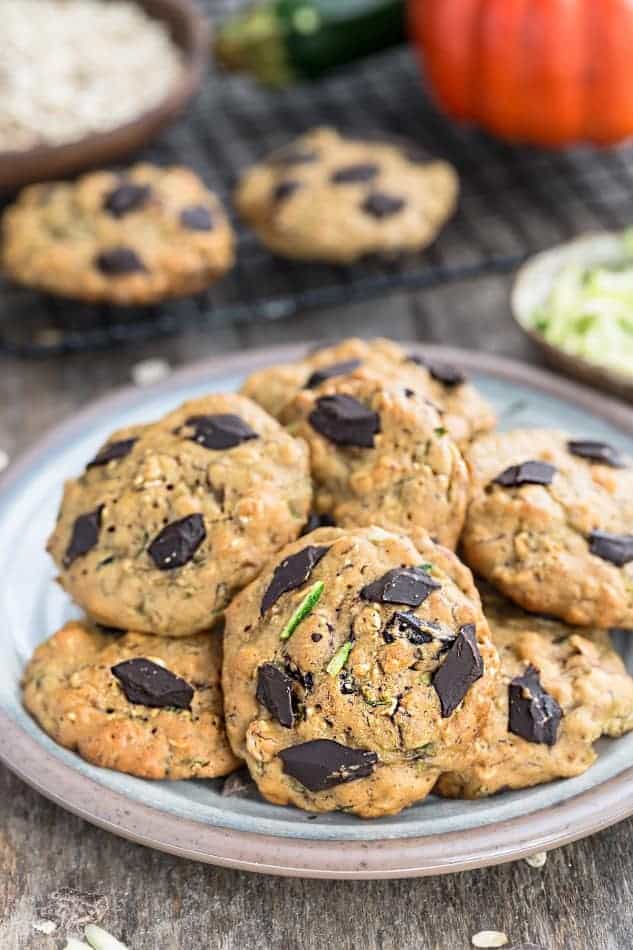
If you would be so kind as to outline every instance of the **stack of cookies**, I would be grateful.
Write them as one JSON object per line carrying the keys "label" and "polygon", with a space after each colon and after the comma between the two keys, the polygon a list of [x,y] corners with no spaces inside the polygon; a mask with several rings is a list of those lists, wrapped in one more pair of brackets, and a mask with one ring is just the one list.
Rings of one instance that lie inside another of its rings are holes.
{"label": "stack of cookies", "polygon": [[497,433],[492,408],[458,369],[409,354],[388,340],[350,340],[251,375],[239,395],[217,394],[190,402],[160,420],[114,433],[77,478],[68,482],[49,547],[63,585],[87,617],[70,623],[37,649],[24,674],[24,704],[51,737],[95,764],[149,778],[208,778],[226,775],[244,763],[265,799],[315,812],[342,810],[367,818],[393,814],[433,792],[446,796],[472,798],[579,774],[595,761],[594,741],[602,735],[618,736],[633,728],[633,681],[609,641],[608,627],[633,627],[633,462],[609,445],[543,429]]}

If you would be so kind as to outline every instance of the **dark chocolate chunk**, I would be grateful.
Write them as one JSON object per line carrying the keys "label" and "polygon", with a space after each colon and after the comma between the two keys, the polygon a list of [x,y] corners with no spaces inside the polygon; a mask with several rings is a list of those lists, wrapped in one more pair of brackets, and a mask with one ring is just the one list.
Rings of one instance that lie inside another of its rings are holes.
{"label": "dark chocolate chunk", "polygon": [[310,164],[316,162],[319,156],[316,151],[295,147],[291,147],[278,152],[271,156],[269,160],[271,164],[279,166],[288,166],[296,164]]}
{"label": "dark chocolate chunk", "polygon": [[539,677],[539,672],[534,666],[529,666],[522,675],[514,678],[509,685],[509,713],[508,730],[530,742],[553,746],[556,742],[558,729],[563,713],[557,701],[543,689]]}
{"label": "dark chocolate chunk", "polygon": [[394,613],[382,631],[383,640],[387,643],[392,643],[399,635],[406,637],[414,646],[432,642],[433,636],[429,630],[434,626],[411,613],[405,611]]}
{"label": "dark chocolate chunk", "polygon": [[345,695],[352,695],[358,692],[358,688],[353,674],[347,670],[343,670],[339,675],[339,684],[340,692]]}
{"label": "dark chocolate chunk", "polygon": [[120,246],[99,253],[95,260],[96,267],[104,274],[108,276],[123,276],[131,273],[147,271],[142,260],[134,250],[128,247]]}
{"label": "dark chocolate chunk", "polygon": [[325,555],[330,548],[325,546],[308,546],[297,553],[286,558],[275,568],[272,579],[262,598],[261,609],[262,616],[271,608],[282,595],[299,587],[308,580],[313,569]]}
{"label": "dark chocolate chunk", "polygon": [[317,529],[323,527],[335,527],[335,520],[328,514],[320,514],[312,512],[309,516],[307,521],[301,533],[302,536],[308,534]]}
{"label": "dark chocolate chunk", "polygon": [[314,429],[336,444],[347,446],[356,446],[366,448],[374,448],[374,435],[380,431],[380,416],[352,397],[345,395],[322,396],[317,400],[316,407],[309,415],[309,422]]}
{"label": "dark chocolate chunk", "polygon": [[450,716],[465,697],[471,685],[484,674],[484,666],[476,639],[476,628],[474,624],[466,624],[460,628],[456,639],[447,652],[445,660],[433,676],[432,683],[440,701],[442,717],[446,718]]}
{"label": "dark chocolate chunk", "polygon": [[141,209],[147,202],[151,195],[151,187],[148,185],[142,185],[130,182],[122,184],[107,194],[104,199],[102,207],[115,217],[120,218],[128,213]]}
{"label": "dark chocolate chunk", "polygon": [[103,505],[92,511],[81,515],[75,520],[72,531],[71,538],[63,559],[63,564],[66,569],[79,557],[84,555],[97,545],[100,530]]}
{"label": "dark chocolate chunk", "polygon": [[184,565],[192,559],[197,549],[206,537],[206,532],[203,518],[201,514],[195,513],[167,525],[152,541],[147,550],[155,565],[160,570],[170,570]]}
{"label": "dark chocolate chunk", "polygon": [[633,535],[625,535],[613,534],[595,529],[589,536],[589,549],[592,554],[621,567],[633,560]]}
{"label": "dark chocolate chunk", "polygon": [[360,593],[364,600],[382,603],[402,604],[413,607],[417,607],[435,590],[440,588],[441,584],[437,581],[426,571],[418,567],[403,567],[390,570],[378,579],[363,587]]}
{"label": "dark chocolate chunk", "polygon": [[151,660],[143,658],[134,658],[122,662],[112,667],[111,671],[120,683],[126,697],[130,703],[156,708],[173,707],[180,709],[189,709],[194,693],[193,687],[185,680]]}
{"label": "dark chocolate chunk", "polygon": [[279,203],[289,198],[298,190],[302,187],[299,181],[289,179],[278,183],[273,189],[272,196],[274,203]]}
{"label": "dark chocolate chunk", "polygon": [[183,208],[180,214],[180,222],[186,229],[197,231],[211,231],[214,226],[213,217],[210,209],[204,205],[194,205]]}
{"label": "dark chocolate chunk", "polygon": [[286,675],[303,687],[307,691],[313,690],[314,685],[314,678],[312,672],[309,671],[305,672],[300,669],[298,665],[289,659],[285,662],[285,669]]}
{"label": "dark chocolate chunk", "polygon": [[375,178],[379,171],[379,166],[374,163],[358,163],[339,168],[332,173],[330,177],[330,181],[335,184],[358,183],[367,182]]}
{"label": "dark chocolate chunk", "polygon": [[288,675],[272,664],[266,663],[259,667],[256,694],[257,700],[268,709],[274,719],[287,729],[294,726],[295,718],[293,704],[292,681]]}
{"label": "dark chocolate chunk", "polygon": [[193,428],[194,432],[189,439],[210,450],[223,450],[235,447],[246,441],[260,438],[242,418],[234,414],[194,415],[186,419],[185,425]]}
{"label": "dark chocolate chunk", "polygon": [[493,483],[506,487],[516,487],[527,484],[550,485],[556,473],[556,467],[548,463],[530,460],[520,464],[510,466],[493,479]]}
{"label": "dark chocolate chunk", "polygon": [[416,354],[410,354],[407,358],[409,362],[412,362],[427,369],[432,378],[449,387],[454,387],[462,384],[467,381],[467,376],[458,368],[452,365],[428,359]]}
{"label": "dark chocolate chunk", "polygon": [[332,740],[317,739],[282,750],[279,755],[282,760],[284,772],[294,778],[311,791],[317,792],[360,778],[370,776],[378,759],[376,753],[359,749],[350,748]]}
{"label": "dark chocolate chunk", "polygon": [[363,202],[361,207],[364,212],[378,219],[394,215],[404,208],[406,203],[403,198],[392,196],[382,192],[372,192]]}
{"label": "dark chocolate chunk", "polygon": [[96,467],[105,465],[111,461],[117,460],[127,456],[132,449],[134,445],[138,440],[136,437],[123,440],[119,440],[114,442],[108,443],[100,449],[96,456],[87,464],[86,468]]}
{"label": "dark chocolate chunk", "polygon": [[305,384],[304,388],[309,389],[315,388],[328,379],[347,374],[352,372],[360,366],[362,361],[357,359],[341,362],[317,369],[310,376]]}
{"label": "dark chocolate chunk", "polygon": [[596,441],[586,440],[571,440],[566,444],[570,453],[585,459],[608,465],[615,468],[626,468],[627,464],[626,460],[621,452],[617,449],[609,444]]}

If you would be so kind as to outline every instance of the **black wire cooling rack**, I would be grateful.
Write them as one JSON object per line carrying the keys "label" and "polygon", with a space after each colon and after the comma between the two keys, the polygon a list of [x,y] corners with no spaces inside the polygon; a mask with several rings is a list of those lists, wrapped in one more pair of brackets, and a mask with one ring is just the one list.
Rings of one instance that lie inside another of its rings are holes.
{"label": "black wire cooling rack", "polygon": [[[236,267],[222,282],[203,295],[147,308],[121,309],[56,299],[0,282],[0,351],[26,356],[95,349],[172,333],[194,322],[210,326],[240,321],[269,320],[301,313],[307,309],[361,299],[401,288],[419,288],[485,274],[510,271],[530,253],[583,231],[626,226],[633,221],[633,147],[598,152],[587,148],[551,153],[512,148],[474,131],[460,128],[442,117],[423,94],[417,66],[405,48],[383,54],[320,81],[274,92],[260,88],[248,79],[210,74],[202,92],[186,116],[139,157],[159,163],[188,163],[227,201],[240,172],[266,152],[316,124],[331,124],[348,133],[408,137],[435,155],[449,159],[459,170],[462,188],[459,211],[428,251],[399,261],[367,260],[347,268],[287,261],[272,255],[235,219],[239,253]],[[237,4],[231,0],[205,0],[210,16],[224,15]]]}

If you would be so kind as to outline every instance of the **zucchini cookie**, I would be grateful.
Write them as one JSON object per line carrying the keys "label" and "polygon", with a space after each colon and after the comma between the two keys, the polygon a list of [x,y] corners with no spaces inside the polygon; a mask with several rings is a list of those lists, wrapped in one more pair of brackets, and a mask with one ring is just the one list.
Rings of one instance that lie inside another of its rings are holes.
{"label": "zucchini cookie", "polygon": [[319,529],[282,550],[251,585],[235,598],[226,612],[223,677],[227,731],[234,753],[244,759],[262,795],[273,803],[294,805],[312,811],[346,810],[368,818],[394,813],[427,795],[440,771],[469,762],[474,744],[486,720],[499,664],[469,571],[449,551],[426,540],[417,550],[408,539],[375,528],[348,530],[333,528]]}
{"label": "zucchini cookie", "polygon": [[385,385],[381,380],[368,375],[337,377],[315,389],[302,389],[282,412],[281,418],[291,432],[305,440],[309,447],[311,469],[315,487],[315,511],[329,515],[337,526],[349,527],[377,525],[385,529],[408,534],[415,543],[419,531],[450,548],[455,548],[463,524],[469,489],[469,475],[460,451],[448,434],[436,409],[414,391]]}
{"label": "zucchini cookie", "polygon": [[552,430],[520,430],[483,436],[474,442],[467,455],[473,486],[462,542],[465,559],[473,569],[525,609],[555,616],[575,625],[633,628],[633,461],[607,444],[573,438]]}
{"label": "zucchini cookie", "polygon": [[54,294],[91,301],[125,305],[151,304],[170,297],[199,293],[212,284],[232,266],[234,258],[233,232],[220,202],[191,170],[183,167],[162,168],[140,163],[121,173],[105,171],[92,172],[75,181],[29,186],[6,212],[2,224],[3,241],[2,264],[6,274],[18,282]]}
{"label": "zucchini cookie", "polygon": [[331,379],[352,374],[376,376],[389,384],[395,384],[417,393],[434,404],[442,416],[442,424],[461,449],[477,435],[492,430],[496,422],[494,410],[458,368],[409,353],[392,341],[381,338],[369,340],[351,338],[330,346],[320,347],[298,362],[281,364],[255,372],[245,382],[241,391],[258,403],[272,415],[279,418],[285,407],[301,389],[314,389]]}
{"label": "zucchini cookie", "polygon": [[37,648],[25,671],[22,682],[24,706],[51,738],[96,765],[150,779],[212,778],[228,774],[240,765],[231,752],[225,730],[221,686],[222,638],[220,630],[177,640],[134,633],[105,633],[85,622],[71,621]]}
{"label": "zucchini cookie", "polygon": [[107,625],[169,636],[185,636],[207,629],[220,615],[233,595],[253,579],[274,553],[299,535],[308,515],[312,493],[306,445],[286,433],[278,423],[247,398],[232,394],[215,394],[188,402],[156,423],[114,433],[79,477],[66,483],[58,520],[47,547],[60,571],[60,585],[96,620]]}
{"label": "zucchini cookie", "polygon": [[286,257],[350,263],[366,255],[378,253],[393,255],[420,250],[432,242],[455,209],[459,186],[456,171],[445,161],[429,160],[402,144],[344,138],[331,128],[316,128],[247,171],[236,190],[235,200],[239,212],[272,251]]}
{"label": "zucchini cookie", "polygon": [[595,629],[575,629],[559,622],[528,614],[495,594],[483,592],[484,610],[501,663],[501,674],[494,708],[481,738],[476,742],[477,760],[473,765],[441,776],[436,791],[447,797],[476,798],[492,794],[503,789],[517,789],[577,775],[585,771],[597,758],[592,744],[602,735],[617,737],[633,729],[633,682],[620,658],[611,646],[608,632]]}

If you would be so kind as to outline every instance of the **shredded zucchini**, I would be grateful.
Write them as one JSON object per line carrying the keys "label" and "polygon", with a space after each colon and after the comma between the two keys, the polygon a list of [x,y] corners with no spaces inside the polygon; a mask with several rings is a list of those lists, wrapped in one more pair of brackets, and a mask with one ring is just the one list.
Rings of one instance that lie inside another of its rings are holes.
{"label": "shredded zucchini", "polygon": [[532,324],[549,343],[569,353],[623,374],[633,376],[633,228],[622,237],[622,260],[615,264],[590,267],[570,263],[560,271],[544,303],[532,314]]}

